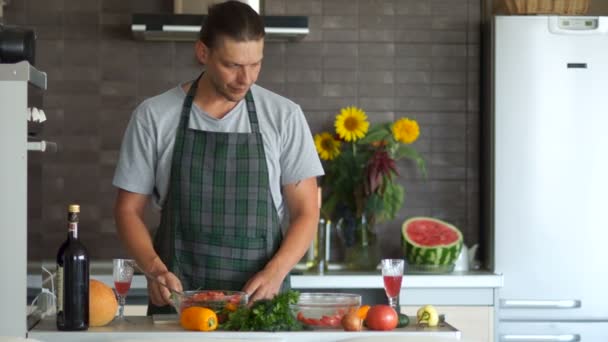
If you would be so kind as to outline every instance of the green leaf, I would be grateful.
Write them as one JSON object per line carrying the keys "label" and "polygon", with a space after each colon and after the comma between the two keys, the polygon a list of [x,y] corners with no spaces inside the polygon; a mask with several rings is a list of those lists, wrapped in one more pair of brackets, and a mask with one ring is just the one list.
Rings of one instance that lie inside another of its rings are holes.
{"label": "green leaf", "polygon": [[399,210],[402,208],[404,199],[404,188],[399,184],[390,181],[386,181],[386,186],[385,191],[383,197],[383,202],[385,217],[382,218],[386,220],[391,220],[395,218]]}
{"label": "green leaf", "polygon": [[383,199],[376,193],[372,193],[374,194],[369,195],[366,203],[366,208],[365,208],[367,213],[376,213],[376,217],[377,216],[379,212],[380,214],[384,208],[384,206]]}
{"label": "green leaf", "polygon": [[299,296],[299,292],[291,290],[284,293],[280,293],[270,300],[266,299],[257,301],[249,308],[240,308],[236,311],[230,314],[228,319],[225,323],[221,325],[221,329],[228,330],[253,331],[294,331],[303,330],[303,326],[295,317],[289,305],[297,303]]}
{"label": "green leaf", "polygon": [[426,165],[424,160],[419,154],[416,150],[409,145],[401,145],[395,150],[393,158],[396,160],[404,158],[404,157],[413,160],[416,164],[418,168],[422,173],[425,178],[427,176]]}
{"label": "green leaf", "polygon": [[369,129],[367,135],[363,138],[356,142],[359,144],[368,144],[377,141],[385,140],[391,133],[390,129],[384,124],[375,124]]}

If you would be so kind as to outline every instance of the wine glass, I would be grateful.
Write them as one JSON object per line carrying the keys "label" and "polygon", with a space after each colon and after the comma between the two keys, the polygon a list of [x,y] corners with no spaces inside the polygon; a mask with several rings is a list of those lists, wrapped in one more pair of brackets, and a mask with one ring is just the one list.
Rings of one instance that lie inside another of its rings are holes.
{"label": "wine glass", "polygon": [[127,321],[124,315],[124,309],[126,297],[131,285],[132,280],[134,272],[134,260],[130,259],[113,259],[113,277],[115,290],[119,301],[119,314],[116,320],[121,321]]}
{"label": "wine glass", "polygon": [[383,281],[384,281],[384,288],[389,301],[389,305],[397,311],[398,299],[400,293],[402,281],[403,272],[404,268],[404,259],[382,259],[381,261]]}

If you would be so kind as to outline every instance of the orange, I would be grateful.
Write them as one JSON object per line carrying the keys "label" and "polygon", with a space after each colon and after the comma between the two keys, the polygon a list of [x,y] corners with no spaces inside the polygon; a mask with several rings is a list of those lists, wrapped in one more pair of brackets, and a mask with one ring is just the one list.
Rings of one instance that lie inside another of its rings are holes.
{"label": "orange", "polygon": [[360,307],[359,308],[357,311],[357,315],[360,319],[365,320],[367,316],[368,310],[369,312],[370,306],[368,305],[364,305]]}
{"label": "orange", "polygon": [[92,327],[104,326],[113,320],[117,311],[118,305],[115,295],[111,288],[103,283],[94,279],[90,279],[89,286],[89,325]]}
{"label": "orange", "polygon": [[202,307],[188,307],[181,312],[180,319],[180,323],[182,327],[188,330],[205,331],[212,331],[218,328],[218,319],[216,313],[212,310],[208,308]]}

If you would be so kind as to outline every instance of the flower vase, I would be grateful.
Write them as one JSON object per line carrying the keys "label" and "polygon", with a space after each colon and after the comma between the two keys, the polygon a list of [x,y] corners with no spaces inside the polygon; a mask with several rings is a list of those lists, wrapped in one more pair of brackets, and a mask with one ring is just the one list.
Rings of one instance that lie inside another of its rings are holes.
{"label": "flower vase", "polygon": [[364,214],[363,216],[348,220],[344,219],[340,220],[338,227],[343,238],[345,249],[345,262],[347,270],[358,271],[375,271],[380,260],[379,253],[378,242],[372,224],[371,225]]}

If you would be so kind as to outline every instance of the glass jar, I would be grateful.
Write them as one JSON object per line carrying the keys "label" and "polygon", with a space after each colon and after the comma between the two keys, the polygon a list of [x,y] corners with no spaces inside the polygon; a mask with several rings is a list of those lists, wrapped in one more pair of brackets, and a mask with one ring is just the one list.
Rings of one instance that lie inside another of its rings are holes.
{"label": "glass jar", "polygon": [[380,260],[378,242],[373,226],[367,219],[366,215],[361,216],[353,219],[341,219],[338,223],[337,227],[345,246],[345,263],[348,270],[357,271],[375,271]]}

